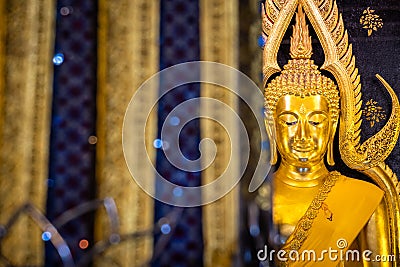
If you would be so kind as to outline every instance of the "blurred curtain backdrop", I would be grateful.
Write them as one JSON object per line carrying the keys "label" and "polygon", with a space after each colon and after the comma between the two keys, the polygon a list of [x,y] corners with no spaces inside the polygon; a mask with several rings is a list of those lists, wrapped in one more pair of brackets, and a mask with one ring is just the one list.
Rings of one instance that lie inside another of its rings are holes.
{"label": "blurred curtain backdrop", "polygon": [[[55,20],[55,1],[47,0],[25,1],[21,0],[11,1],[1,0],[0,5],[0,146],[0,224],[6,226],[13,215],[26,203],[31,203],[37,208],[44,211],[46,204],[49,150],[50,124],[52,88],[52,60],[54,48]],[[3,227],[0,231],[5,236],[1,241],[2,254],[12,259],[12,263],[18,265],[26,264],[42,266],[44,261],[44,245],[41,237],[43,229],[38,228],[38,223],[27,217],[27,213],[22,213],[16,220],[6,234]]]}
{"label": "blurred curtain backdrop", "polygon": [[[201,33],[200,39],[201,47],[201,60],[211,61],[225,64],[238,69],[239,63],[238,50],[239,46],[238,39],[239,27],[238,0],[229,1],[219,0],[200,0],[200,9]],[[235,186],[233,190],[218,201],[203,206],[204,217],[203,221],[204,243],[204,266],[230,266],[238,260],[239,244],[239,186]],[[200,115],[204,110],[211,111],[214,119],[223,125],[225,129],[213,120],[201,120],[201,132],[202,138],[209,138],[214,141],[218,152],[212,165],[203,171],[202,184],[209,184],[221,176],[224,172],[229,171],[228,176],[233,178],[239,176],[240,156],[232,153],[232,146],[240,147],[237,122],[234,116],[226,113],[220,106],[205,101],[201,106]],[[221,89],[219,86],[203,83],[201,87],[201,97],[218,100],[230,107],[239,115],[237,96],[228,90]],[[207,150],[206,145],[204,159],[212,158],[212,151]],[[227,165],[237,166],[227,171]],[[205,70],[201,77],[206,78],[208,74]]]}
{"label": "blurred curtain backdrop", "polygon": [[[132,96],[143,82],[158,71],[159,59],[159,1],[133,0],[120,0],[116,1],[100,0],[99,5],[98,65],[97,124],[97,163],[96,170],[97,198],[113,197],[118,208],[121,234],[128,234],[153,228],[153,213],[154,200],[144,192],[133,180],[127,168],[122,149],[122,125],[126,109]],[[147,266],[152,254],[152,237],[151,233],[143,238],[130,240],[109,249],[96,262],[95,266]],[[152,146],[157,130],[156,114],[152,113],[148,119],[148,113],[142,112],[141,107],[135,107],[135,122],[130,122],[131,128],[129,132],[135,137],[135,133],[143,130],[147,118],[147,144],[149,155],[144,154],[139,148],[134,156],[138,160],[149,157],[154,160],[155,152]],[[96,217],[95,226],[96,240],[107,240],[110,234],[110,222],[103,212],[99,212]],[[154,177],[154,171],[144,167],[137,171],[151,183]],[[155,103],[156,93],[149,91],[141,101]],[[132,147],[141,147],[140,140],[133,138],[132,144],[127,144]]]}
{"label": "blurred curtain backdrop", "polygon": [[[152,231],[173,209],[169,206],[153,200],[134,182],[126,166],[122,150],[122,125],[124,114],[130,99],[141,83],[160,70],[178,63],[196,60],[211,60],[238,67],[238,5],[237,1],[179,0],[148,1],[144,0],[88,1],[66,0],[4,1],[0,3],[0,104],[1,142],[0,191],[0,222],[7,231],[2,231],[1,248],[2,264],[42,266],[63,266],[62,256],[71,252],[75,264],[92,260],[91,255],[101,242],[110,243],[112,226],[107,213],[114,200],[118,213],[119,238],[111,240],[112,245],[96,256],[92,264],[96,266],[169,266],[177,264],[184,266],[225,266],[230,264],[238,252],[238,189],[216,203],[205,207],[187,208],[180,211],[176,226],[165,244],[163,235]],[[146,119],[147,147],[150,155],[144,155],[139,151],[133,156],[139,159],[149,156],[154,162],[159,172],[171,181],[190,186],[208,183],[217,177],[228,157],[220,158],[220,162],[203,174],[180,171],[169,164],[162,151],[153,147],[153,142],[159,134],[158,125],[162,124],[169,111],[182,101],[201,96],[215,97],[235,108],[237,104],[231,96],[216,96],[211,87],[194,84],[179,87],[174,94],[160,101],[159,107],[148,117],[137,106],[137,116],[130,130],[134,136]],[[221,130],[196,120],[183,129],[181,138],[186,142],[183,146],[183,153],[190,158],[198,157],[201,132],[210,129],[210,137],[221,138]],[[154,170],[143,168],[140,173],[154,183]],[[158,96],[157,92],[147,94],[144,100],[152,104]],[[67,248],[52,246],[56,239],[66,242]],[[223,140],[218,149],[229,149],[229,140]],[[133,233],[145,233],[139,238],[130,238],[126,236]],[[20,208],[22,214],[15,221],[11,220]],[[50,229],[48,223],[54,223],[57,229]],[[199,105],[194,114],[202,114]]]}
{"label": "blurred curtain backdrop", "polygon": [[[95,174],[95,160],[96,146],[90,142],[90,137],[96,135],[96,98],[97,84],[96,80],[97,46],[97,3],[90,1],[77,1],[61,0],[56,2],[56,9],[52,9],[56,20],[55,36],[53,50],[54,77],[53,86],[52,111],[48,185],[46,216],[53,223],[68,246],[74,259],[80,259],[86,252],[78,247],[81,239],[93,245],[93,213],[84,213],[69,220],[64,223],[56,223],[68,210],[88,202],[95,198],[96,191]],[[46,266],[66,265],[65,260],[61,261],[60,255],[61,245],[56,249],[51,241],[56,239],[51,231],[46,231],[42,239],[46,241]],[[62,252],[62,256],[68,253]]]}
{"label": "blurred curtain backdrop", "polygon": [[[185,171],[175,166],[167,159],[168,155],[183,161],[177,152],[167,148],[178,138],[182,155],[191,160],[198,158],[199,154],[198,146],[199,142],[199,124],[197,120],[192,120],[183,127],[179,137],[172,131],[166,130],[161,137],[161,129],[171,124],[166,117],[175,107],[189,99],[199,97],[200,87],[195,83],[181,85],[165,94],[168,87],[172,85],[174,77],[169,78],[163,76],[160,80],[159,94],[163,95],[158,101],[158,129],[157,137],[162,145],[157,151],[156,167],[159,174],[170,182],[182,186],[199,186],[201,182],[201,173]],[[155,217],[154,223],[164,225],[168,230],[155,235],[154,244],[154,258],[151,266],[176,266],[185,265],[189,266],[202,265],[202,253],[203,243],[201,227],[202,213],[200,207],[184,208],[178,208],[156,201],[154,213]],[[169,1],[160,1],[160,62],[159,69],[161,70],[188,61],[195,61],[200,59],[199,28],[199,6],[198,1],[167,0]],[[184,116],[197,117],[199,106],[194,104],[180,110],[176,117],[183,121]],[[156,193],[166,199],[172,199],[176,195],[158,181],[156,187]],[[198,74],[187,68],[178,75],[195,78]],[[173,219],[177,222],[173,225],[170,220],[165,220],[171,214],[176,214]],[[200,196],[180,196],[182,200],[191,197],[197,198]]]}

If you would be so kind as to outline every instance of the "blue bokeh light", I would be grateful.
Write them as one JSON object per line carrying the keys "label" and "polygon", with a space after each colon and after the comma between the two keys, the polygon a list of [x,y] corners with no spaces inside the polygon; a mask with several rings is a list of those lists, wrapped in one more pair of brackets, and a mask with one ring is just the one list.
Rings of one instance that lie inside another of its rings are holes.
{"label": "blue bokeh light", "polygon": [[155,139],[153,143],[153,146],[158,149],[161,148],[162,148],[163,144],[163,141],[160,139]]}
{"label": "blue bokeh light", "polygon": [[161,232],[166,235],[170,233],[171,229],[170,225],[168,224],[163,224],[161,227]]}
{"label": "blue bokeh light", "polygon": [[250,234],[254,237],[258,236],[260,233],[260,229],[258,225],[251,225],[250,228]]}
{"label": "blue bokeh light", "polygon": [[64,61],[64,55],[62,53],[58,53],[54,55],[53,60],[54,65],[58,65],[57,66],[61,65]]}
{"label": "blue bokeh light", "polygon": [[181,187],[175,187],[173,190],[173,195],[176,197],[181,197],[183,195],[183,191]]}
{"label": "blue bokeh light", "polygon": [[170,119],[169,124],[170,122],[170,125],[174,126],[178,126],[180,124],[180,120],[179,117],[175,116],[172,116]]}
{"label": "blue bokeh light", "polygon": [[251,262],[252,258],[251,251],[247,250],[246,250],[244,254],[244,261],[247,262]]}
{"label": "blue bokeh light", "polygon": [[44,232],[43,232],[42,236],[42,240],[44,241],[48,241],[50,240],[52,236],[50,232],[46,231]]}

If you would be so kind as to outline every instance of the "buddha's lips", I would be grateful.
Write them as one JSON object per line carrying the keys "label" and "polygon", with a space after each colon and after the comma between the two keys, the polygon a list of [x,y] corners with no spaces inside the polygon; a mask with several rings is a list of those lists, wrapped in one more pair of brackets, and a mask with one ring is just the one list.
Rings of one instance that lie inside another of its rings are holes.
{"label": "buddha's lips", "polygon": [[308,143],[299,144],[301,143],[296,143],[292,145],[293,150],[294,150],[298,152],[308,152],[312,151],[314,146],[312,145],[314,144]]}

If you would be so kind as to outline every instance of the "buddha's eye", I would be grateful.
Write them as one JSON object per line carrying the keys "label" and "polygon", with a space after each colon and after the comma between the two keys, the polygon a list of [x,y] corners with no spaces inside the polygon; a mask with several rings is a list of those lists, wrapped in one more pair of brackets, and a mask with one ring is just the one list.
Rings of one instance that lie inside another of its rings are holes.
{"label": "buddha's eye", "polygon": [[324,114],[320,113],[315,113],[310,116],[308,120],[309,124],[313,126],[317,126],[323,123],[327,118],[328,117]]}
{"label": "buddha's eye", "polygon": [[288,126],[293,126],[297,124],[298,122],[298,121],[297,117],[291,114],[283,114],[279,116],[279,118],[280,122],[281,122],[287,125]]}
{"label": "buddha's eye", "polygon": [[316,126],[320,124],[320,122],[313,121],[309,121],[310,124],[314,126]]}
{"label": "buddha's eye", "polygon": [[292,126],[297,124],[297,121],[291,121],[289,122],[284,122],[287,124],[285,125]]}

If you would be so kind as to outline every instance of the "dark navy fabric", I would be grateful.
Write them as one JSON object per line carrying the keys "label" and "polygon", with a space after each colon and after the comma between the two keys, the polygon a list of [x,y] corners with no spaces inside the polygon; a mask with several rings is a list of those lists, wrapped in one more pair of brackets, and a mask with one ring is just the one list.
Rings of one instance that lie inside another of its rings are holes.
{"label": "dark navy fabric", "polygon": [[[89,137],[95,135],[96,112],[96,61],[97,55],[96,51],[97,43],[97,1],[57,0],[56,19],[55,62],[59,62],[54,67],[53,105],[52,110],[49,174],[48,186],[47,217],[53,222],[58,216],[67,210],[94,198],[95,192],[94,170],[95,158],[95,144],[89,144]],[[86,239],[91,246],[93,239],[93,214],[91,213],[72,220],[58,230],[66,241],[72,252],[75,261],[79,260],[86,250],[79,248],[79,242]],[[49,242],[46,245],[46,267],[62,266],[61,260],[57,252]]]}

